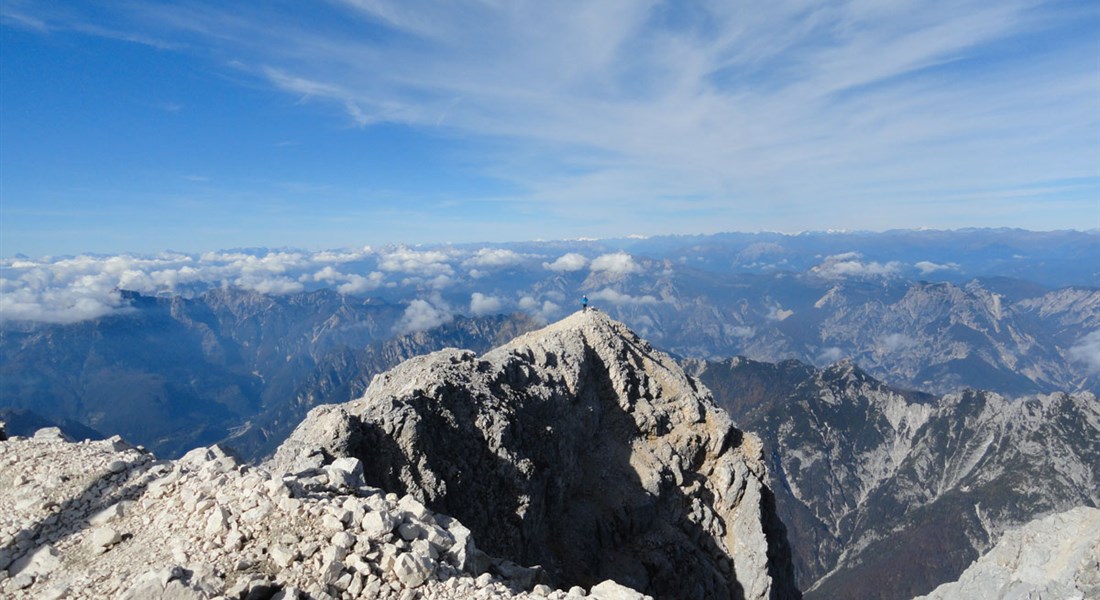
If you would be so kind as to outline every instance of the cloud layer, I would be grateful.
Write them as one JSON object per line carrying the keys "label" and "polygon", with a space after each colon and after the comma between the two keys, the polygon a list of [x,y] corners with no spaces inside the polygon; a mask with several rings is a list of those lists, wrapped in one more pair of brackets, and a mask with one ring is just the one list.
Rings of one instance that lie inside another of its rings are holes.
{"label": "cloud layer", "polygon": [[[422,301],[409,305],[399,328],[406,333],[448,322],[455,311],[442,294],[467,295],[469,302],[451,297],[451,301],[472,315],[484,315],[520,309],[546,320],[561,317],[562,292],[548,289],[536,298],[507,284],[505,291],[465,291],[497,272],[507,279],[509,272],[501,270],[519,267],[546,274],[541,265],[566,273],[592,269],[584,273],[625,274],[640,270],[632,256],[624,252],[598,255],[594,261],[578,253],[569,253],[550,262],[551,255],[523,254],[510,249],[469,247],[420,249],[405,246],[369,247],[334,251],[267,250],[210,252],[199,254],[165,253],[153,256],[81,256],[57,259],[0,259],[0,321],[31,321],[70,323],[103,316],[126,308],[119,290],[133,291],[148,295],[177,294],[190,295],[221,286],[231,286],[267,294],[284,295],[327,287],[348,295],[377,295],[396,302]],[[655,302],[652,297],[635,298],[607,289],[593,295],[617,304]]]}

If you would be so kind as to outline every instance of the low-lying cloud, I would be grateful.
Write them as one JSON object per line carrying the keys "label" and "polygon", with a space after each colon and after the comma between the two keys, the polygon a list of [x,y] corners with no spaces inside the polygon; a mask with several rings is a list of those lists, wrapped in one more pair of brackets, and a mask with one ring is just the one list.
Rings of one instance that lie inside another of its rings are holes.
{"label": "low-lying cloud", "polygon": [[508,249],[490,248],[484,248],[479,250],[472,256],[461,263],[466,267],[483,268],[500,268],[519,265],[523,263],[525,259],[523,255]]}
{"label": "low-lying cloud", "polygon": [[629,294],[620,292],[611,288],[604,288],[589,295],[590,299],[594,301],[605,301],[614,305],[650,305],[660,303],[657,298],[651,295],[633,296]]}
{"label": "low-lying cloud", "polygon": [[939,271],[955,271],[959,270],[960,266],[958,263],[951,262],[943,264],[939,264],[929,261],[919,261],[913,265],[921,272],[921,275],[927,275]]}
{"label": "low-lying cloud", "polygon": [[543,322],[548,322],[558,318],[561,314],[561,309],[560,305],[548,299],[542,300],[541,301],[531,296],[524,296],[519,299],[518,305],[521,310],[535,318]]}
{"label": "low-lying cloud", "polygon": [[397,333],[406,334],[428,330],[453,321],[453,316],[448,307],[436,298],[435,303],[420,299],[416,299],[411,301],[394,329]]}
{"label": "low-lying cloud", "polygon": [[826,257],[822,263],[812,268],[812,272],[822,277],[830,279],[836,279],[852,277],[878,277],[894,275],[900,270],[902,264],[894,260],[886,263],[873,262],[862,262],[862,254],[855,252],[849,252]]}
{"label": "low-lying cloud", "polygon": [[836,363],[845,357],[844,353],[842,349],[838,347],[826,347],[819,352],[815,358],[815,362],[820,365],[826,365]]}
{"label": "low-lying cloud", "polygon": [[1100,375],[1100,330],[1096,330],[1087,334],[1078,340],[1073,346],[1068,349],[1067,354],[1072,361],[1082,364],[1088,373],[1096,375]]}
{"label": "low-lying cloud", "polygon": [[619,252],[615,253],[602,255],[593,260],[589,269],[595,273],[601,272],[613,275],[622,276],[641,272],[642,268],[634,259],[631,255],[625,252]]}
{"label": "low-lying cloud", "polygon": [[365,276],[354,274],[349,274],[345,276],[346,282],[340,285],[336,288],[339,293],[349,295],[360,295],[377,289],[385,284],[385,279],[384,274],[378,271],[374,271]]}
{"label": "low-lying cloud", "polygon": [[738,325],[740,326],[727,326],[726,333],[734,337],[743,338],[749,338],[753,336],[755,332],[754,328],[750,326]]}
{"label": "low-lying cloud", "polygon": [[910,347],[916,343],[912,337],[902,333],[893,333],[882,336],[878,341],[878,349],[883,352],[888,353],[893,352]]}
{"label": "low-lying cloud", "polygon": [[542,266],[546,269],[557,272],[574,272],[585,268],[588,264],[588,259],[581,254],[573,253],[568,253],[549,263],[544,262]]}
{"label": "low-lying cloud", "polygon": [[491,248],[456,250],[420,250],[400,246],[375,250],[368,247],[345,250],[328,250],[317,252],[282,250],[226,251],[195,254],[167,253],[151,256],[92,256],[34,259],[0,259],[0,321],[20,321],[69,323],[106,316],[127,307],[118,290],[126,290],[148,295],[195,295],[214,288],[228,286],[274,295],[285,295],[326,287],[347,295],[366,295],[383,291],[405,298],[449,288],[462,282],[459,267],[472,264],[488,270],[520,264],[528,257],[510,250]]}
{"label": "low-lying cloud", "polygon": [[794,310],[783,309],[780,305],[769,306],[768,312],[765,316],[766,320],[780,322],[794,315]]}
{"label": "low-lying cloud", "polygon": [[433,277],[453,274],[454,270],[450,263],[451,257],[444,251],[419,251],[402,247],[383,254],[378,261],[378,267],[381,271],[413,274],[425,277]]}
{"label": "low-lying cloud", "polygon": [[469,306],[470,313],[475,316],[485,316],[499,313],[503,307],[503,303],[500,298],[483,294],[479,292],[475,292],[471,294]]}

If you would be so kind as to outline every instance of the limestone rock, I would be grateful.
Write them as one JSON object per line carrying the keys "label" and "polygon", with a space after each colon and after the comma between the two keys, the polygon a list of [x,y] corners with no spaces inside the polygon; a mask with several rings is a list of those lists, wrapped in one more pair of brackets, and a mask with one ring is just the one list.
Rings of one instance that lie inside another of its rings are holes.
{"label": "limestone rock", "polygon": [[1100,598],[1100,508],[1080,507],[1035,520],[1020,528],[1007,532],[995,546],[966,569],[957,581],[941,585],[932,592],[915,600],[944,600],[956,598],[983,600],[1039,598]]}
{"label": "limestone rock", "polygon": [[59,567],[61,563],[58,552],[52,545],[44,545],[14,562],[8,571],[12,577],[26,576],[33,577],[40,577],[49,574]]}
{"label": "limestone rock", "polygon": [[609,577],[654,596],[684,598],[797,598],[785,534],[775,514],[759,440],[736,429],[727,414],[716,407],[709,392],[668,357],[604,314],[590,310],[521,337],[480,357],[468,351],[446,350],[415,358],[375,378],[362,400],[315,408],[278,451],[269,466],[275,472],[293,472],[304,456],[360,458],[367,484],[416,498],[431,510],[457,516],[490,555],[503,556],[521,564],[541,566],[551,584],[591,586]]}
{"label": "limestone rock", "polygon": [[115,529],[108,527],[101,527],[94,530],[91,537],[91,543],[94,549],[106,550],[120,542],[122,538],[121,534]]}
{"label": "limestone rock", "polygon": [[330,482],[335,484],[353,488],[362,484],[363,468],[359,459],[352,457],[342,457],[335,460],[326,470],[329,474]]}
{"label": "limestone rock", "polygon": [[35,439],[43,440],[74,441],[66,435],[59,427],[46,427],[36,431],[34,435]]}
{"label": "limestone rock", "polygon": [[[277,597],[351,600],[355,598],[413,598],[453,599],[526,597],[499,572],[479,578],[489,564],[505,564],[478,552],[468,529],[457,519],[433,512],[414,499],[363,486],[347,487],[340,482],[320,483],[312,469],[297,476],[276,476],[264,469],[241,465],[219,448],[200,448],[178,462],[157,461],[148,453],[118,440],[72,443],[52,434],[37,437],[0,440],[0,598],[18,600],[51,598],[196,599],[223,598],[254,599]],[[398,523],[417,533],[416,539],[408,543],[394,533]],[[348,461],[336,470],[354,474],[355,463]],[[563,599],[567,593],[553,590],[546,598]],[[515,577],[528,571],[517,567]]]}
{"label": "limestone rock", "polygon": [[401,583],[410,588],[414,588],[419,586],[425,582],[431,575],[433,570],[433,565],[430,558],[414,553],[403,553],[397,557],[393,567],[394,574]]}
{"label": "limestone rock", "polygon": [[610,580],[607,580],[592,587],[588,596],[596,600],[643,600],[649,597],[642,594],[634,590]]}

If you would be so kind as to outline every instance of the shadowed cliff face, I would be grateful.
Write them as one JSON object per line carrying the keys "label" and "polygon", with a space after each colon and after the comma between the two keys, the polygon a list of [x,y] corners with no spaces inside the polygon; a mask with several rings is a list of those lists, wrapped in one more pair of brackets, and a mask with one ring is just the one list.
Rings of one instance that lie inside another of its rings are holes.
{"label": "shadowed cliff face", "polygon": [[479,358],[469,351],[447,350],[411,360],[375,379],[364,398],[344,405],[316,408],[275,456],[275,465],[291,470],[296,459],[317,449],[331,456],[354,455],[364,462],[368,483],[417,496],[433,509],[455,515],[468,525],[487,552],[543,569],[558,586],[583,585],[609,578],[662,598],[744,598],[797,597],[784,530],[775,515],[758,440],[735,429],[726,414],[715,407],[708,392],[684,374],[676,364],[620,324],[593,310],[521,337]]}

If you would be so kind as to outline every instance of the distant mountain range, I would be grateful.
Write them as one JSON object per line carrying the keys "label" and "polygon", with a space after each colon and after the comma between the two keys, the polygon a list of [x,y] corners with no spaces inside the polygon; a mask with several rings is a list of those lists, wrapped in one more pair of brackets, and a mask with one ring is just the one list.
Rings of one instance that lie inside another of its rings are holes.
{"label": "distant mountain range", "polygon": [[[535,325],[522,317],[488,317],[478,320],[460,319],[435,329],[431,335],[417,333],[393,339],[393,328],[402,315],[403,307],[376,300],[359,300],[326,290],[278,297],[229,288],[212,290],[194,298],[154,298],[126,292],[131,311],[72,324],[21,324],[0,329],[0,406],[30,411],[50,421],[79,423],[104,434],[120,434],[165,456],[177,456],[194,447],[231,438],[242,454],[252,457],[273,449],[311,407],[320,402],[344,401],[363,389],[370,376],[415,355],[447,345],[459,345],[485,349]],[[337,378],[342,389],[326,387]]]}
{"label": "distant mountain range", "polygon": [[688,370],[699,376],[740,427],[763,437],[779,511],[791,540],[799,585],[808,598],[910,598],[956,578],[1006,530],[1052,512],[1100,504],[1100,403],[1092,392],[1040,395],[1011,400],[994,393],[972,390],[940,396],[897,390],[876,380],[848,361],[821,370],[795,361],[772,364],[738,358],[721,362],[688,362]]}
{"label": "distant mountain range", "polygon": [[719,360],[738,355],[772,363],[792,359],[822,367],[847,359],[891,386],[940,394],[976,387],[1009,396],[1100,390],[1100,233],[980,230],[898,231],[879,233],[730,234],[611,240],[514,243],[482,246],[391,247],[319,252],[249,249],[207,254],[0,260],[0,406],[30,411],[52,422],[72,421],[107,435],[118,433],[165,456],[176,456],[196,445],[228,439],[251,459],[270,451],[313,404],[345,401],[361,393],[372,375],[418,353],[453,345],[482,351],[540,323],[555,320],[579,307],[579,296],[587,293],[592,305],[622,321],[662,349],[682,358]]}

